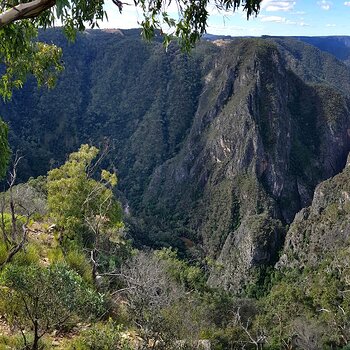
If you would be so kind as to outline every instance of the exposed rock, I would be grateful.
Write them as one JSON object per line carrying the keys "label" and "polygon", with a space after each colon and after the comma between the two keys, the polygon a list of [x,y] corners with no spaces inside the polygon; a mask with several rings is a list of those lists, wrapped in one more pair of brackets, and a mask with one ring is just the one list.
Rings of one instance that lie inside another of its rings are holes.
{"label": "exposed rock", "polygon": [[285,233],[283,227],[285,223],[291,223],[297,211],[311,203],[314,188],[321,181],[334,175],[343,168],[350,143],[348,131],[350,124],[347,100],[342,94],[329,86],[310,85],[291,70],[285,51],[280,51],[275,43],[256,40],[243,40],[225,47],[210,75],[216,78],[208,82],[199,100],[198,107],[188,138],[179,154],[156,170],[153,175],[144,199],[145,206],[156,198],[159,205],[175,212],[187,211],[191,227],[202,240],[205,252],[216,259],[221,269],[214,269],[209,280],[212,285],[222,285],[228,289],[239,290],[252,281],[256,267],[271,265],[277,261],[277,253],[283,243]]}
{"label": "exposed rock", "polygon": [[297,214],[287,234],[283,253],[276,267],[295,267],[302,268],[307,265],[316,265],[328,254],[346,246],[349,242],[350,234],[350,168],[348,159],[347,165],[343,172],[323,182],[317,186],[311,206],[303,209]]}
{"label": "exposed rock", "polygon": [[276,254],[283,240],[283,230],[280,222],[272,219],[266,213],[258,215],[246,217],[237,230],[228,236],[220,254],[217,267],[213,270],[209,280],[210,285],[220,286],[232,291],[238,292],[250,282],[254,282],[250,273],[254,267],[268,265],[277,258]]}

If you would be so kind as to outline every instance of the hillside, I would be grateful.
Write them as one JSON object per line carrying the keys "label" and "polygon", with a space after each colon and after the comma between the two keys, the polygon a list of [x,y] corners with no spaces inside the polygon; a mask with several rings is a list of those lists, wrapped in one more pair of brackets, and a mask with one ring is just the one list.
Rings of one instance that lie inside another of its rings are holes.
{"label": "hillside", "polygon": [[227,41],[202,42],[189,56],[182,54],[175,45],[166,52],[158,41],[148,44],[140,39],[138,30],[124,31],[91,31],[79,36],[75,44],[67,44],[59,31],[44,32],[42,39],[63,46],[65,70],[53,91],[38,90],[31,81],[22,90],[15,92],[12,103],[0,105],[0,113],[10,124],[12,149],[20,149],[25,157],[19,172],[22,179],[45,174],[47,170],[62,163],[68,154],[85,142],[96,144],[110,143],[111,150],[105,165],[117,171],[119,179],[119,197],[130,212],[126,219],[135,242],[155,246],[175,246],[197,259],[208,257],[214,261],[209,281],[211,285],[231,290],[243,290],[276,262],[287,232],[286,225],[292,222],[296,213],[311,204],[315,187],[321,182],[339,173],[344,167],[350,147],[349,128],[350,70],[343,62],[307,43],[292,38],[234,39]]}
{"label": "hillside", "polygon": [[300,40],[315,46],[321,50],[328,52],[336,57],[341,60],[350,65],[350,42],[349,37],[345,36],[329,36],[327,37],[296,37]]}

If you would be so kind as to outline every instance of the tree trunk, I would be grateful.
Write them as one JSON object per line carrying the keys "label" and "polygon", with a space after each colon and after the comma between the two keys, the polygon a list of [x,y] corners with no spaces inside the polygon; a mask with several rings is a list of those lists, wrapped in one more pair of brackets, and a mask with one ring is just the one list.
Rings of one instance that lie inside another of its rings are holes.
{"label": "tree trunk", "polygon": [[34,324],[34,338],[32,348],[32,350],[39,350],[39,339],[40,341],[39,332],[38,321],[35,321]]}
{"label": "tree trunk", "polygon": [[98,287],[97,282],[97,270],[96,253],[96,249],[93,249],[90,253],[90,257],[92,264],[92,276],[93,282],[96,287]]}

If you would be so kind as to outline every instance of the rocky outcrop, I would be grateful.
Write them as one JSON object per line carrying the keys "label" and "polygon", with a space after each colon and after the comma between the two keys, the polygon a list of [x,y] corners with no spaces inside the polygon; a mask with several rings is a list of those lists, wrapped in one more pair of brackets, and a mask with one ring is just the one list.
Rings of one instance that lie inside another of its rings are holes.
{"label": "rocky outcrop", "polygon": [[311,206],[303,209],[297,214],[287,233],[283,253],[276,267],[292,267],[302,268],[308,265],[317,265],[321,262],[323,258],[348,245],[350,237],[350,157],[344,170],[339,174],[319,184],[316,188]]}
{"label": "rocky outcrop", "polygon": [[200,237],[205,253],[218,261],[209,278],[211,285],[223,285],[228,289],[239,290],[252,281],[252,273],[256,274],[255,268],[273,264],[277,261],[277,253],[283,244],[285,232],[284,226],[291,222],[298,211],[311,203],[314,189],[319,182],[334,175],[342,169],[350,146],[349,132],[350,120],[346,97],[329,85],[313,85],[301,79],[289,64],[286,51],[280,51],[276,43],[252,39],[237,41],[225,47],[209,74],[211,78],[207,83],[199,100],[198,108],[188,138],[179,154],[156,169],[144,197],[145,205],[156,198],[159,205],[175,212],[182,212],[187,219],[192,230]]}
{"label": "rocky outcrop", "polygon": [[284,231],[280,221],[273,219],[266,213],[244,217],[239,227],[234,231],[230,233],[226,240],[208,281],[210,285],[223,288],[238,293],[250,284],[255,282],[258,277],[257,268],[269,265],[277,259],[277,254],[283,242],[284,235]]}

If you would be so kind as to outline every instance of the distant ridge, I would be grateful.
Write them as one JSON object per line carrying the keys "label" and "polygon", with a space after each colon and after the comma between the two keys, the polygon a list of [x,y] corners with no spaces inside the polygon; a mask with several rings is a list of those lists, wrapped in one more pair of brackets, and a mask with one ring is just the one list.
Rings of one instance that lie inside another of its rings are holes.
{"label": "distant ridge", "polygon": [[[260,38],[267,39],[282,39],[286,38],[295,39],[309,44],[314,46],[323,51],[331,54],[348,64],[350,64],[350,36],[342,35],[344,36],[274,36],[264,35]],[[238,37],[236,37],[225,35],[216,35],[207,33],[203,37],[203,39],[208,41],[223,40],[233,40]],[[246,36],[247,38],[250,36]]]}

